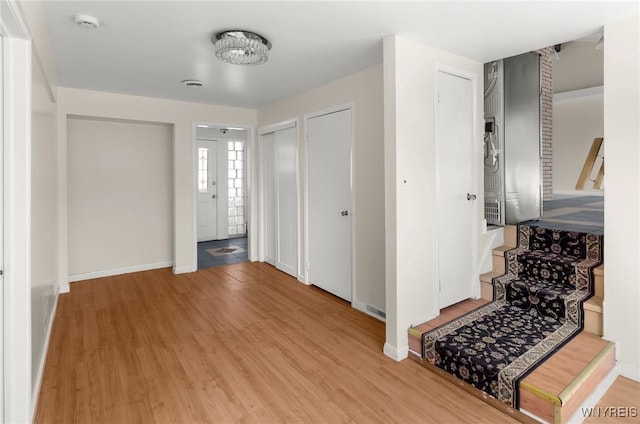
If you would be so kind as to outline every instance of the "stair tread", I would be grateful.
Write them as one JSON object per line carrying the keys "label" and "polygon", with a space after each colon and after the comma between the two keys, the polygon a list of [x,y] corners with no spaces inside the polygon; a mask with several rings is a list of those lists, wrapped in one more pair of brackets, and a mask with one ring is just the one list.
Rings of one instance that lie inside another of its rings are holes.
{"label": "stair tread", "polygon": [[[604,350],[612,348],[613,344],[593,334],[583,331],[577,335],[564,346],[545,361],[521,382],[521,389],[534,393],[538,396],[547,398],[560,399],[560,395],[572,384],[579,374],[585,370]],[[467,300],[455,306],[459,307],[456,312],[450,312],[445,309],[443,314],[437,318],[412,328],[412,337],[420,338],[421,334],[429,331],[445,323],[458,316],[478,307],[479,300]]]}
{"label": "stair tread", "polygon": [[509,246],[504,245],[496,247],[495,247],[492,251],[494,255],[499,256],[503,256],[505,252],[514,248],[513,246]]}
{"label": "stair tread", "polygon": [[542,393],[558,398],[571,386],[578,375],[590,366],[603,350],[612,348],[612,343],[590,333],[582,332],[545,361],[521,382],[521,389],[540,394]]}
{"label": "stair tread", "polygon": [[575,292],[576,290],[574,286],[569,284],[558,284],[554,282],[533,277],[523,277],[521,276],[511,280],[510,284],[519,283],[523,284],[529,288],[536,288],[535,292],[543,292],[553,294],[561,297],[569,295]]}
{"label": "stair tread", "polygon": [[494,271],[490,271],[480,275],[480,279],[482,282],[486,282],[491,283],[493,278],[498,277],[504,274],[503,272]]}

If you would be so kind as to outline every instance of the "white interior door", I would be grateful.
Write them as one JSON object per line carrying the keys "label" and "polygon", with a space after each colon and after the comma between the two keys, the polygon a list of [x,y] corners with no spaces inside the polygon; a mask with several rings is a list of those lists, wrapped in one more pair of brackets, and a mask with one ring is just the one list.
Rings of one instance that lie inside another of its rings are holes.
{"label": "white interior door", "polygon": [[351,240],[352,236],[351,183],[351,109],[337,111],[307,119],[307,146],[308,206],[307,210],[308,224],[308,232],[307,281],[350,302],[352,295],[352,257]]}
{"label": "white interior door", "polygon": [[471,80],[440,71],[437,75],[437,97],[435,131],[437,171],[437,252],[438,276],[440,284],[439,307],[443,308],[471,297],[473,293],[473,233],[474,227],[473,208],[474,204],[473,177],[473,88]]}
{"label": "white interior door", "polygon": [[211,141],[197,140],[197,164],[198,168],[197,185],[197,241],[204,241],[214,240],[218,238],[217,226],[218,192],[217,169],[217,141]]}
{"label": "white interior door", "polygon": [[276,227],[277,231],[276,256],[276,267],[284,272],[296,277],[298,273],[298,221],[297,217],[298,211],[297,180],[297,127],[292,127],[275,132],[275,172],[276,198]]}

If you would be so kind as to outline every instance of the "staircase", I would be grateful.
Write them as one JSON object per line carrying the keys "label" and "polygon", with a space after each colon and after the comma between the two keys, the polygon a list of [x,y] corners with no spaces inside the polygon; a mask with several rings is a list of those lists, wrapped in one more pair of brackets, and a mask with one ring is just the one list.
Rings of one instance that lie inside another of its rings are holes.
{"label": "staircase", "polygon": [[516,227],[508,225],[505,229],[505,244],[493,250],[493,270],[481,276],[482,299],[466,301],[443,310],[438,318],[409,330],[411,357],[422,365],[507,413],[524,422],[531,421],[530,414],[543,422],[566,423],[593,390],[613,368],[615,360],[613,344],[601,339],[602,329],[602,302],[604,295],[603,274],[604,266],[600,265],[594,271],[594,296],[584,303],[584,330],[570,341],[527,376],[519,383],[520,393],[520,410],[514,408],[494,398],[446,372],[422,358],[424,354],[421,341],[424,334],[455,318],[492,300],[494,279],[505,273],[505,252],[516,247]]}
{"label": "staircase", "polygon": [[[516,247],[516,227],[510,225],[505,227],[504,232],[504,245],[500,246],[493,250],[492,255],[493,270],[480,276],[481,286],[481,296],[483,299],[492,300],[493,296],[493,286],[492,282],[493,278],[499,277],[505,273],[505,252]],[[602,336],[602,307],[604,295],[604,263],[594,269],[594,296],[587,300],[584,304],[585,315],[584,320],[584,331],[594,334],[598,336]]]}

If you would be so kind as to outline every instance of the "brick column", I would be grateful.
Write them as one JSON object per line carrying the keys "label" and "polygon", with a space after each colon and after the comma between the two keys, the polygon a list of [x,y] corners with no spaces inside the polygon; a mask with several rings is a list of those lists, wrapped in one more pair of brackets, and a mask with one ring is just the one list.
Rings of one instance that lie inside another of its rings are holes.
{"label": "brick column", "polygon": [[540,55],[541,91],[541,131],[542,153],[543,191],[543,200],[551,200],[553,195],[552,144],[552,124],[553,114],[552,110],[553,104],[552,77],[552,63],[550,59],[550,53],[554,47],[548,47],[537,51]]}

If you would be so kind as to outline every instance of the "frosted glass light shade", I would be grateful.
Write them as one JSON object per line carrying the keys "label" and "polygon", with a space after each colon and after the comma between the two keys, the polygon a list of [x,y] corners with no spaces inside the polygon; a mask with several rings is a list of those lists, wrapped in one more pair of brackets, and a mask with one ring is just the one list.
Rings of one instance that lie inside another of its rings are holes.
{"label": "frosted glass light shade", "polygon": [[216,35],[214,43],[216,51],[216,57],[225,62],[240,65],[257,65],[265,63],[268,59],[268,52],[271,47],[271,43],[263,37],[257,34],[247,31],[237,30],[222,32]]}

